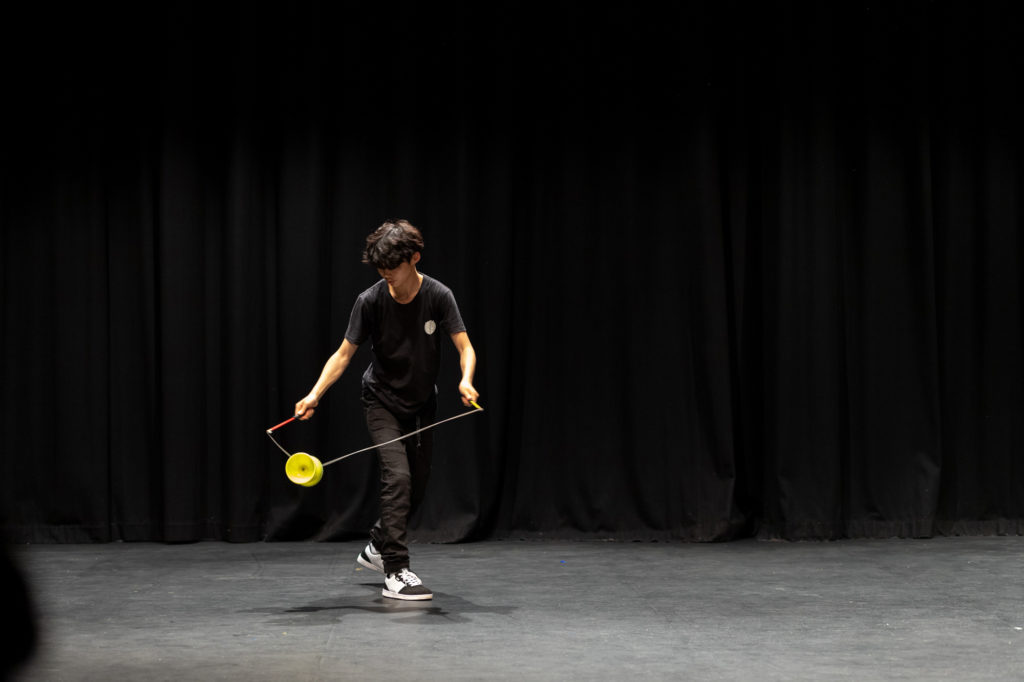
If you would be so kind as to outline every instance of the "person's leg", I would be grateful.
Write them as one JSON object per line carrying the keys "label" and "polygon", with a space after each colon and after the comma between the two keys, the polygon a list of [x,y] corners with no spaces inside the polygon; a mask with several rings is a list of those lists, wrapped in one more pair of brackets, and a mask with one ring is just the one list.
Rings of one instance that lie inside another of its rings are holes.
{"label": "person's leg", "polygon": [[[412,502],[412,478],[408,455],[402,441],[378,448],[381,480],[380,505],[380,517],[371,530],[371,541],[381,556],[385,573],[393,573],[409,566],[408,549],[406,543],[406,528]],[[371,397],[364,399],[366,420],[372,443],[383,443],[399,437],[410,429],[405,428],[400,420],[376,400]]]}
{"label": "person's leg", "polygon": [[[433,430],[428,430],[406,440],[406,452],[411,474],[410,517],[415,513],[422,503],[430,476],[433,450]],[[417,417],[412,430],[417,430],[434,422],[436,405],[433,401]]]}
{"label": "person's leg", "polygon": [[[359,564],[385,572],[385,585],[382,593],[385,597],[407,600],[430,600],[433,594],[409,568],[409,556],[406,541],[406,527],[413,508],[413,499],[422,500],[425,481],[413,492],[413,466],[424,479],[429,469],[430,447],[424,448],[424,441],[417,434],[402,441],[377,447],[381,471],[381,516],[371,531],[371,543],[359,557]],[[372,442],[382,444],[416,430],[416,420],[400,420],[366,391],[363,400],[368,427]],[[379,557],[372,554],[373,547],[379,552]],[[410,440],[413,446],[407,449]]]}

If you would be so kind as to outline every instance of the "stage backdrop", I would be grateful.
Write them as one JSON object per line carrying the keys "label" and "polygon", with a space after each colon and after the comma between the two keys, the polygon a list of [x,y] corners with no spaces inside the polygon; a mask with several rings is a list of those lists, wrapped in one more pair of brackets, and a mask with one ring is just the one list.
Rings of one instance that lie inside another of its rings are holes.
{"label": "stage backdrop", "polygon": [[[427,243],[420,268],[453,288],[480,360],[476,380],[486,412],[439,427],[433,476],[415,536],[423,541],[548,536],[705,540],[753,536],[791,539],[1021,532],[1024,513],[1022,318],[1022,54],[1005,6],[994,2],[685,3],[655,11],[636,5],[481,3],[164,3],[154,7],[81,5],[14,9],[4,22],[5,104],[0,205],[3,532],[15,542],[338,539],[362,536],[376,515],[376,464],[372,452],[329,467],[316,488],[293,486],[264,430],[288,417],[342,339],[352,302],[377,276],[359,262],[364,236],[386,219],[405,218],[422,228]],[[278,431],[283,446],[328,460],[368,444],[358,400],[360,374],[371,358],[364,347],[311,422]],[[439,381],[441,417],[458,413],[456,354],[447,352]]]}

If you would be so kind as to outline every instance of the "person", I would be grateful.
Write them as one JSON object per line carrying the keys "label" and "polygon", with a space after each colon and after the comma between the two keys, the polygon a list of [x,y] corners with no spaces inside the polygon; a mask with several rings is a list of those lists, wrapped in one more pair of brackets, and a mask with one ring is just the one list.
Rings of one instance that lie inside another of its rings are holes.
{"label": "person", "polygon": [[[341,346],[327,361],[315,386],[294,408],[301,421],[310,419],[324,394],[346,370],[356,350],[370,340],[373,353],[372,360],[362,376],[362,406],[372,443],[382,444],[430,424],[434,420],[442,335],[450,338],[458,352],[462,375],[458,388],[463,404],[471,405],[480,397],[473,384],[477,358],[451,290],[439,281],[418,271],[424,245],[420,231],[405,219],[384,223],[367,237],[362,261],[376,268],[382,279],[357,296]],[[385,574],[384,597],[407,600],[428,600],[434,595],[411,570],[407,538],[407,523],[423,499],[434,446],[431,429],[408,438],[377,448],[381,475],[380,516],[370,531],[370,541],[357,558],[359,564]]]}

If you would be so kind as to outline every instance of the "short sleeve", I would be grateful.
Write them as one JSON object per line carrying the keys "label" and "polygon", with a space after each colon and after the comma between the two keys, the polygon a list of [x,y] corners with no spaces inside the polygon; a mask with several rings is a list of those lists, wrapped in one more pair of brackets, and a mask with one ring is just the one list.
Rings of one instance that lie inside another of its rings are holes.
{"label": "short sleeve", "polygon": [[445,287],[440,298],[440,308],[438,317],[440,321],[441,329],[450,336],[457,333],[467,331],[461,316],[456,300],[451,290]]}
{"label": "short sleeve", "polygon": [[372,327],[370,319],[370,312],[368,303],[366,299],[366,294],[365,292],[357,298],[350,314],[350,320],[345,335],[345,339],[357,346],[362,346],[370,335]]}

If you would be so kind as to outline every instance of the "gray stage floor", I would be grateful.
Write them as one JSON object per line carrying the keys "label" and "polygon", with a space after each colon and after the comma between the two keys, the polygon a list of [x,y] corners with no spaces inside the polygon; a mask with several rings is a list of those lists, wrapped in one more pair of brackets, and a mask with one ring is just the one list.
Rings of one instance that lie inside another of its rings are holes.
{"label": "gray stage floor", "polygon": [[1024,537],[993,537],[811,543],[763,543],[748,541],[720,544],[502,541],[460,545],[413,545],[413,568],[436,593],[433,602],[397,602],[381,598],[379,574],[357,567],[354,561],[362,543],[44,545],[17,548],[15,554],[32,585],[43,628],[44,645],[18,680],[283,680],[613,679],[628,675],[653,679],[730,680],[1024,680]]}

